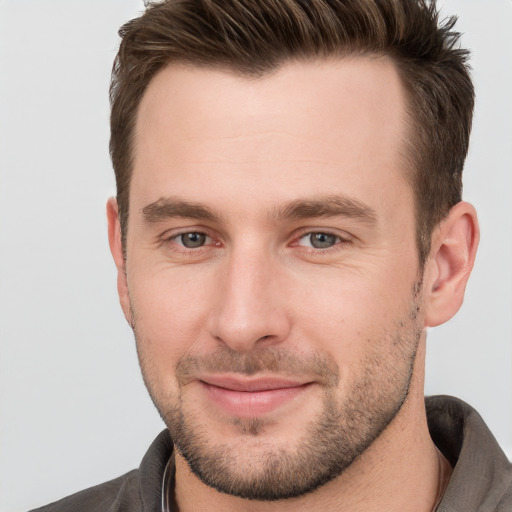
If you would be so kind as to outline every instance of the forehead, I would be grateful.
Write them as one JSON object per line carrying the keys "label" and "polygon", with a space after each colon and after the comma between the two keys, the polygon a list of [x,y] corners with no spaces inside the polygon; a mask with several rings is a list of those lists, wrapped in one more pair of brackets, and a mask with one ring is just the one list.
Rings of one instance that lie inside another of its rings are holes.
{"label": "forehead", "polygon": [[[401,155],[404,144],[405,94],[394,64],[388,58],[359,57],[339,60],[308,62],[291,62],[260,78],[247,77],[231,72],[172,64],[163,69],[150,83],[139,107],[135,133],[134,171],[131,189],[148,203],[158,199],[155,195],[202,195],[225,181],[232,191],[250,190],[266,192],[257,197],[260,203],[274,199],[290,200],[308,188],[311,194],[323,194],[337,184],[342,184],[345,192],[356,186],[381,192],[391,177],[404,181]],[[190,197],[201,201],[205,197]]]}

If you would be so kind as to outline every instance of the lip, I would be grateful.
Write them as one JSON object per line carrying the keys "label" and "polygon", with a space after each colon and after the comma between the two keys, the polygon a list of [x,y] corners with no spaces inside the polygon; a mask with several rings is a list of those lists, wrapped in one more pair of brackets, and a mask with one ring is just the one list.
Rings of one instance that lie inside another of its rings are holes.
{"label": "lip", "polygon": [[199,381],[210,402],[224,410],[227,414],[243,417],[256,417],[268,413],[293,401],[307,389],[312,383],[272,377],[246,378],[227,376],[207,376]]}

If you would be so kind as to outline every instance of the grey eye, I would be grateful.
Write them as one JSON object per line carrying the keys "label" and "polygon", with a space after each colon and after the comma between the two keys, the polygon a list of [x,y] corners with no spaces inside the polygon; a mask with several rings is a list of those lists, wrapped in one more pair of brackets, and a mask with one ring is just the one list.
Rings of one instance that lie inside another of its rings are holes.
{"label": "grey eye", "polygon": [[178,236],[176,241],[185,247],[190,249],[197,248],[203,246],[206,242],[207,237],[204,233],[196,232],[192,232],[188,233],[184,233]]}
{"label": "grey eye", "polygon": [[331,247],[337,243],[338,237],[334,235],[326,233],[312,233],[308,236],[310,236],[310,242],[313,247],[320,249]]}
{"label": "grey eye", "polygon": [[327,233],[321,232],[313,232],[302,238],[308,240],[304,245],[309,245],[314,248],[319,249],[324,249],[329,248],[333,246],[339,242],[339,237],[335,235]]}

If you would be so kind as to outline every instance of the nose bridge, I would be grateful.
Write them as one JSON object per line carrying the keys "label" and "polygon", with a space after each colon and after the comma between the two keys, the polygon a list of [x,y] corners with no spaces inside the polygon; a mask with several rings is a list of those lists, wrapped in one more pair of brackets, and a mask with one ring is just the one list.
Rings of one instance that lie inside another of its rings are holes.
{"label": "nose bridge", "polygon": [[256,344],[277,344],[286,337],[290,328],[278,286],[279,262],[260,244],[247,242],[232,248],[219,281],[219,290],[217,303],[213,309],[210,328],[212,336],[238,351],[243,352],[253,349]]}

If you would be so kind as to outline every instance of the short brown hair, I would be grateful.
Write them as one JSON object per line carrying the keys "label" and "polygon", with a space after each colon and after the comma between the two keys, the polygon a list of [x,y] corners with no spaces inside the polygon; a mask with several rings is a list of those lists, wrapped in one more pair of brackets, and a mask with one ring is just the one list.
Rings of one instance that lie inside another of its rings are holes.
{"label": "short brown hair", "polygon": [[150,81],[167,63],[176,62],[235,71],[244,75],[261,76],[289,60],[306,60],[357,55],[387,55],[395,62],[408,96],[408,119],[412,135],[408,141],[407,155],[412,171],[408,174],[416,199],[417,242],[420,264],[424,263],[429,253],[432,231],[454,205],[461,200],[463,167],[468,148],[474,101],[474,92],[467,63],[468,51],[458,48],[459,33],[453,31],[455,16],[440,22],[435,0],[169,0],[150,4],[143,15],[126,23],[120,30],[121,45],[114,63],[110,93],[111,105],[111,130],[110,151],[116,177],[119,212],[124,247],[128,218],[129,192],[133,164],[134,130],[139,104]]}

